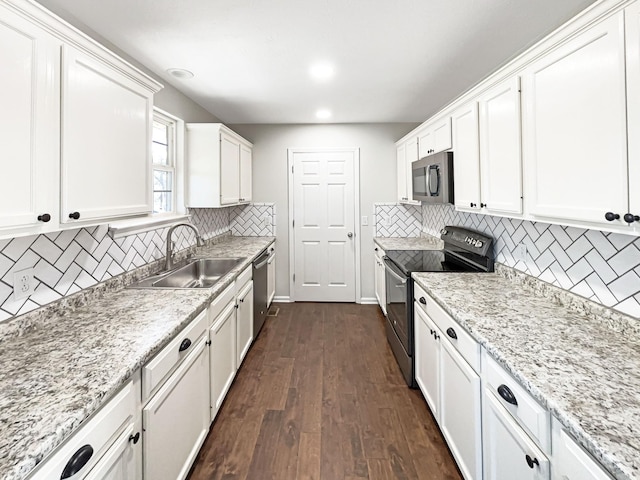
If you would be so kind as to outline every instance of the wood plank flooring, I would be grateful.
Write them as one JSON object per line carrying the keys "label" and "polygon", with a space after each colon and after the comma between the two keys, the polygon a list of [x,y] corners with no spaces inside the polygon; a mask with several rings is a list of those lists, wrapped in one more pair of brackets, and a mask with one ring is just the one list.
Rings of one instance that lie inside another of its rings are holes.
{"label": "wood plank flooring", "polygon": [[262,331],[244,361],[189,476],[189,480],[230,479],[317,480],[396,479],[457,480],[462,479],[420,392],[407,387],[386,341],[382,314],[376,305],[296,303],[276,305],[281,309],[277,317],[269,317]]}

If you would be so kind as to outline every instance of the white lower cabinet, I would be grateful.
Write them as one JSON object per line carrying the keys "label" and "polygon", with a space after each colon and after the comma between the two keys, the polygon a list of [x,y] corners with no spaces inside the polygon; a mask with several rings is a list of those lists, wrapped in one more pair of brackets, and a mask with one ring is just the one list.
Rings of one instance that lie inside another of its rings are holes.
{"label": "white lower cabinet", "polygon": [[249,280],[237,295],[237,345],[236,349],[237,359],[237,366],[240,366],[248,351],[253,339],[253,281]]}
{"label": "white lower cabinet", "polygon": [[209,353],[207,336],[203,335],[196,341],[192,351],[152,398],[143,410],[144,437],[143,441],[144,457],[144,478],[148,480],[170,480],[186,478],[192,463],[207,435],[210,423],[209,404]]}
{"label": "white lower cabinet", "polygon": [[375,293],[377,301],[384,314],[386,315],[386,293],[385,270],[383,260],[385,253],[381,247],[376,246],[374,250],[374,275]]}
{"label": "white lower cabinet", "polygon": [[432,413],[438,422],[440,418],[440,342],[435,338],[436,328],[430,318],[424,313],[420,307],[415,306],[415,373],[416,381]]}
{"label": "white lower cabinet", "polygon": [[142,449],[140,443],[141,422],[139,417],[136,422],[131,423],[117,439],[103,457],[89,473],[85,480],[130,480],[142,478]]}
{"label": "white lower cabinet", "polygon": [[552,421],[552,443],[553,447],[552,458],[552,480],[610,480],[613,478],[603,470],[567,433],[555,418]]}
{"label": "white lower cabinet", "polygon": [[267,289],[268,293],[267,300],[267,308],[269,308],[275,296],[276,287],[275,283],[276,273],[276,257],[275,248],[271,247],[271,254],[267,262]]}
{"label": "white lower cabinet", "polygon": [[549,460],[514,420],[509,412],[503,407],[498,399],[489,391],[485,390],[483,398],[483,441],[484,463],[484,480],[549,480],[550,476]]}
{"label": "white lower cabinet", "polygon": [[482,464],[481,405],[481,390],[480,377],[448,341],[443,341],[441,345],[441,382],[440,427],[462,474],[465,479],[482,479]]}
{"label": "white lower cabinet", "polygon": [[210,390],[211,408],[210,421],[213,422],[235,377],[236,369],[236,306],[233,298],[227,304],[223,311],[218,315],[209,331],[210,345]]}

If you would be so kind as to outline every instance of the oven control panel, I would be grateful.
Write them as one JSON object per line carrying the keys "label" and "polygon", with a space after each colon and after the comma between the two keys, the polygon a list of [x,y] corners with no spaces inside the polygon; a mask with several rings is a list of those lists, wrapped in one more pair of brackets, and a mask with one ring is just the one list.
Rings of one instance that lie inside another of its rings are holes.
{"label": "oven control panel", "polygon": [[471,252],[481,255],[486,255],[492,243],[492,238],[482,234],[479,232],[472,231],[465,228],[453,226],[446,226],[441,231],[441,239],[446,242],[463,248]]}

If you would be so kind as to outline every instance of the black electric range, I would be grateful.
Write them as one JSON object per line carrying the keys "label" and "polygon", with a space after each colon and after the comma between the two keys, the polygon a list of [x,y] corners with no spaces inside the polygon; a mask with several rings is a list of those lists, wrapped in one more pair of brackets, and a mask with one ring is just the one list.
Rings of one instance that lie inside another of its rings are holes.
{"label": "black electric range", "polygon": [[414,370],[414,333],[413,300],[414,291],[411,273],[416,272],[492,272],[494,268],[493,251],[493,239],[477,231],[455,226],[447,226],[441,232],[441,238],[444,242],[444,248],[440,250],[388,250],[384,258],[386,293],[386,330],[387,338],[408,385],[416,389]]}

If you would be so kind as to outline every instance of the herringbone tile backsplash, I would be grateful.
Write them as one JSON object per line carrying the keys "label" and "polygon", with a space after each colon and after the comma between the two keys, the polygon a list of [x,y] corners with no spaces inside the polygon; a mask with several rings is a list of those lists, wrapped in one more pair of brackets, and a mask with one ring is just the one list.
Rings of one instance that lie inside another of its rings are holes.
{"label": "herringbone tile backsplash", "polygon": [[[461,225],[490,235],[494,238],[496,261],[587,298],[635,317],[640,317],[640,237],[604,232],[492,216],[458,212],[450,205],[422,205],[423,230],[427,233],[437,236],[444,225]],[[518,244],[525,244],[527,251],[526,260],[517,260],[515,253]]]}
{"label": "herringbone tile backsplash", "polygon": [[[167,227],[114,239],[109,235],[107,224],[95,227],[83,228],[59,232],[0,240],[0,321],[22,314],[113,277],[164,257]],[[191,209],[192,221],[206,240],[230,231],[234,213],[230,207],[219,209]],[[36,286],[33,294],[27,299],[15,300],[13,294],[13,272],[33,267]],[[195,236],[191,230],[180,228],[175,231],[173,239],[176,243],[176,251],[184,249],[195,244]]]}
{"label": "herringbone tile backsplash", "polygon": [[256,203],[252,204],[232,207],[231,216],[231,228],[233,236],[275,236],[276,220],[274,203]]}
{"label": "herringbone tile backsplash", "polygon": [[408,205],[392,203],[375,203],[374,208],[375,236],[380,237],[419,237],[422,229],[422,214],[420,205]]}

